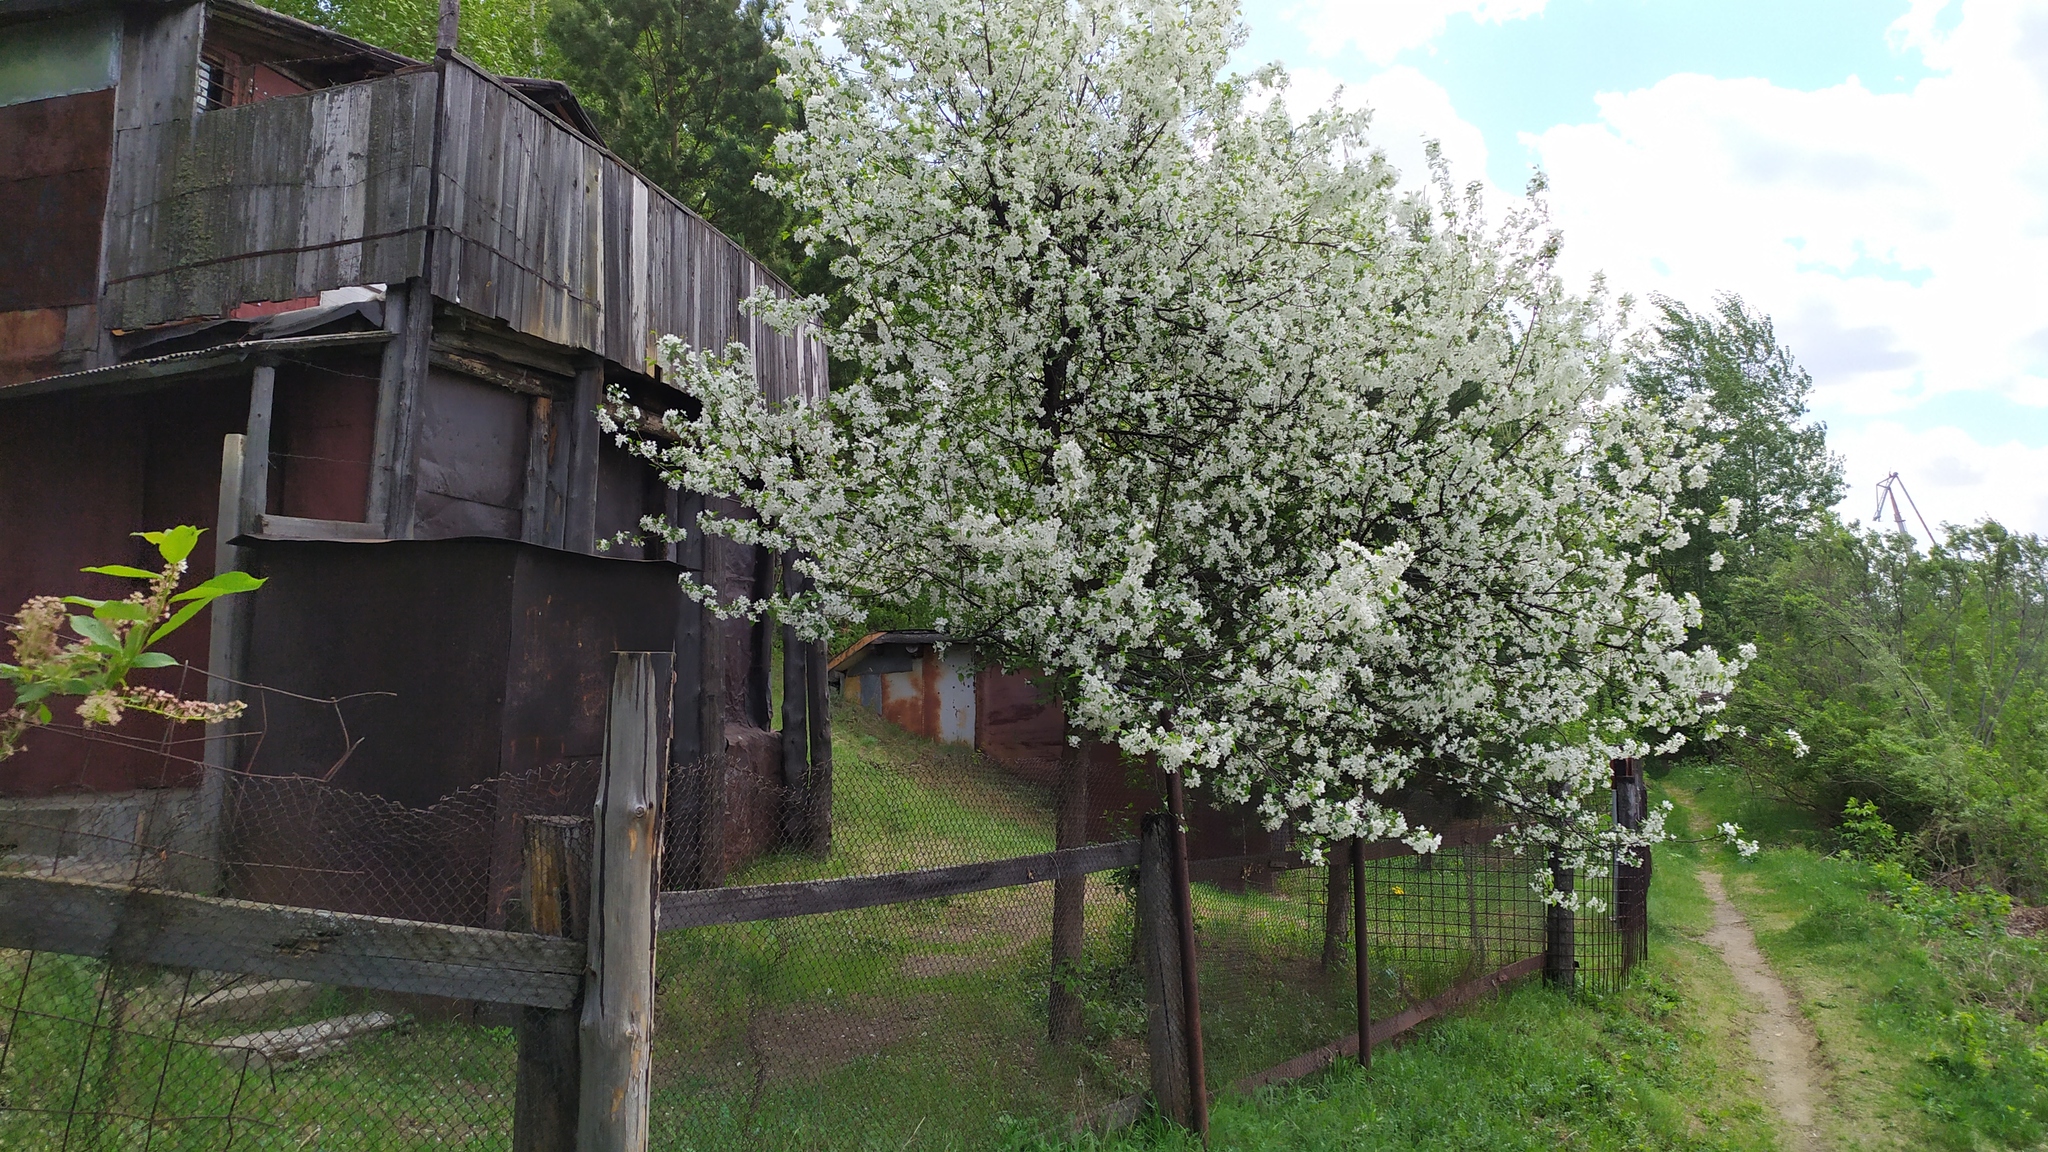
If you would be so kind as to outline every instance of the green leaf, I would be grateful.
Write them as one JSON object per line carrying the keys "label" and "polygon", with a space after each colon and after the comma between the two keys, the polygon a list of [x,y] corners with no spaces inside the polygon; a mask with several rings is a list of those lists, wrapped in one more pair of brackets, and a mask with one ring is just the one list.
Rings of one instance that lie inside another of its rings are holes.
{"label": "green leaf", "polygon": [[52,715],[49,709],[46,705],[40,705],[37,709],[37,714],[38,722],[46,724],[51,721]]}
{"label": "green leaf", "polygon": [[147,580],[154,580],[160,574],[126,565],[104,565],[81,568],[80,572],[103,574],[114,576]]}
{"label": "green leaf", "polygon": [[196,599],[210,600],[219,596],[253,591],[260,588],[268,578],[257,578],[237,569],[219,574],[194,587],[172,597],[172,601],[184,601]]}
{"label": "green leaf", "polygon": [[146,619],[149,613],[144,605],[124,600],[122,601],[107,601],[96,607],[93,615],[98,619],[105,621],[117,620],[138,621]]}
{"label": "green leaf", "polygon": [[166,653],[154,651],[140,653],[132,662],[132,668],[157,668],[174,666],[178,663],[175,658]]}
{"label": "green leaf", "polygon": [[121,644],[120,640],[107,625],[100,620],[92,617],[74,615],[69,617],[69,622],[74,631],[87,640],[119,652]]}
{"label": "green leaf", "polygon": [[46,683],[34,683],[22,687],[17,694],[17,704],[26,704],[35,702],[51,694],[54,686]]}
{"label": "green leaf", "polygon": [[187,622],[210,602],[210,599],[187,604],[149,635],[148,643],[153,644]]}
{"label": "green leaf", "polygon": [[105,600],[76,596],[67,596],[62,598],[62,603],[74,604],[96,609],[109,602]]}
{"label": "green leaf", "polygon": [[158,532],[134,533],[157,547],[166,563],[174,563],[186,559],[194,549],[204,529],[191,526],[180,526]]}

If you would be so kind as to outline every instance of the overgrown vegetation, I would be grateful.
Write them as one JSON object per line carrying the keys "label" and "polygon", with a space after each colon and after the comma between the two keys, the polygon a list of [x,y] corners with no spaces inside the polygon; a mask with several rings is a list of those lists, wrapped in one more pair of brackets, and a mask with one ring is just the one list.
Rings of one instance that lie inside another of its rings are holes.
{"label": "overgrown vegetation", "polygon": [[1732,896],[1756,929],[1758,943],[1812,1020],[1833,1076],[1834,1124],[1843,1148],[2034,1148],[2048,1138],[2048,943],[2010,930],[2011,899],[1987,888],[1959,889],[1918,880],[1900,863],[1914,851],[1909,840],[1893,833],[1868,803],[1857,802],[1834,829],[1822,828],[1804,809],[1758,794],[1732,770],[1697,764],[1678,769],[1668,781],[1708,820],[1739,818],[1770,845],[1752,861],[1724,860]]}

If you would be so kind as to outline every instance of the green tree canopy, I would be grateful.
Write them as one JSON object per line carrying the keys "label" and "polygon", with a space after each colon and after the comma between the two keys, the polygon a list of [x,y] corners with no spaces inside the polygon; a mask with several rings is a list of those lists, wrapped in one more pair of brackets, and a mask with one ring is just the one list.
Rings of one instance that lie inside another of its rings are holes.
{"label": "green tree canopy", "polygon": [[1778,341],[1771,318],[1750,309],[1737,295],[1718,296],[1711,311],[1695,311],[1668,297],[1653,298],[1659,317],[1629,371],[1628,388],[1638,398],[1663,408],[1701,402],[1710,411],[1709,434],[1724,450],[1701,497],[1701,507],[1740,506],[1732,527],[1714,526],[1695,532],[1688,546],[1662,556],[1654,567],[1674,592],[1698,595],[1704,611],[1703,638],[1717,644],[1748,637],[1730,637],[1727,615],[1728,589],[1736,573],[1767,565],[1795,539],[1819,530],[1844,491],[1842,461],[1827,450],[1825,424],[1807,419],[1812,382],[1789,348]]}
{"label": "green tree canopy", "polygon": [[546,29],[561,55],[560,77],[571,84],[614,152],[788,278],[802,280],[803,251],[790,237],[792,219],[787,206],[754,185],[754,177],[766,166],[775,135],[795,123],[796,111],[776,86],[781,66],[770,45],[780,33],[779,7],[771,0],[700,0],[557,0]]}

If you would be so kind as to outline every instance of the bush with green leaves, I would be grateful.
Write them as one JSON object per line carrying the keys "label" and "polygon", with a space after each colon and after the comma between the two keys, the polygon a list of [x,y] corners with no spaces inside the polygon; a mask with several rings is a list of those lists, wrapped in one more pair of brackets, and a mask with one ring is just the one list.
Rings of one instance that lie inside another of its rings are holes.
{"label": "bush with green leaves", "polygon": [[[162,531],[136,534],[157,547],[164,566],[155,572],[120,564],[86,567],[84,572],[146,582],[146,587],[119,599],[43,595],[25,601],[10,627],[14,663],[0,663],[0,679],[11,684],[14,700],[0,716],[0,760],[12,755],[27,728],[52,721],[52,699],[77,696],[76,715],[87,727],[116,725],[127,710],[151,713],[177,721],[219,722],[242,714],[243,703],[187,700],[165,690],[129,683],[132,672],[175,666],[175,658],[151,647],[187,623],[219,597],[256,590],[265,581],[240,571],[223,572],[181,593],[178,589],[203,529],[183,525]],[[66,605],[87,608],[90,614],[67,613]]]}

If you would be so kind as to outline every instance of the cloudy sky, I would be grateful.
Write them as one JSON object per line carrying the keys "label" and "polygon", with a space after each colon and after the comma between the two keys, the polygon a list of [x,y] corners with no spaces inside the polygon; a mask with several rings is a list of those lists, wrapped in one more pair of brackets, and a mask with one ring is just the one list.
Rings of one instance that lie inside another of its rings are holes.
{"label": "cloudy sky", "polygon": [[1500,204],[1541,167],[1574,280],[1603,270],[1618,291],[1667,294],[1699,307],[1732,290],[1769,315],[1816,380],[1815,410],[1848,467],[1847,517],[1870,519],[1875,481],[1896,469],[1934,525],[1993,516],[2024,530],[2048,533],[2048,0],[1246,0],[1246,64],[1280,60],[1293,71],[1296,98],[1370,105],[1381,146],[1404,171],[1419,170],[1424,138],[1441,141],[1459,180],[1486,179]]}

